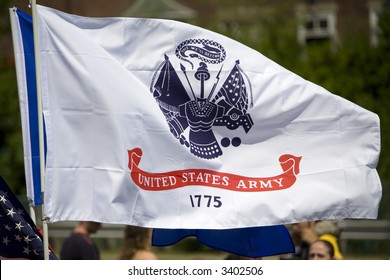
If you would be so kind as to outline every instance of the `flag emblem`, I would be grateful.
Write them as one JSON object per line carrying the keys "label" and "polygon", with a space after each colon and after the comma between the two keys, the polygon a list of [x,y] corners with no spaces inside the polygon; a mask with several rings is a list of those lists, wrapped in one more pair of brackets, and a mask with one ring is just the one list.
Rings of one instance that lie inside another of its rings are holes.
{"label": "flag emblem", "polygon": [[[186,146],[193,156],[207,160],[213,160],[223,155],[223,149],[230,146],[238,148],[241,144],[240,133],[249,133],[254,123],[248,111],[253,105],[252,86],[248,77],[240,66],[239,59],[230,67],[223,65],[227,54],[222,45],[212,40],[200,39],[188,39],[179,44],[175,51],[176,56],[179,60],[180,67],[175,67],[167,54],[154,72],[150,86],[150,91],[164,116],[171,133],[181,144]],[[301,158],[286,153],[278,158],[284,172],[276,176],[259,178],[244,176],[207,169],[193,169],[173,170],[161,173],[152,173],[142,170],[139,166],[143,152],[139,147],[128,151],[130,175],[134,183],[143,190],[156,191],[171,190],[193,185],[199,185],[239,192],[259,192],[279,190],[289,188],[295,183]],[[227,128],[218,132],[218,138],[214,131],[218,126]],[[231,139],[223,134],[230,130],[236,133],[230,133]],[[184,64],[188,64],[192,67],[188,70]],[[221,86],[220,80],[224,81]]]}
{"label": "flag emblem", "polygon": [[[254,123],[248,111],[249,107],[253,107],[253,99],[250,81],[240,66],[239,59],[228,73],[222,86],[217,90],[223,69],[223,65],[216,71],[214,78],[207,64],[220,64],[225,60],[226,52],[220,44],[211,40],[195,39],[190,39],[183,42],[177,47],[175,52],[177,57],[184,62],[190,64],[193,70],[195,61],[199,61],[199,65],[196,70],[187,71],[186,67],[180,63],[181,75],[185,79],[184,84],[172,65],[168,56],[164,55],[165,59],[156,70],[151,83],[150,90],[165,117],[171,132],[182,144],[188,147],[192,155],[209,160],[217,158],[223,154],[222,148],[230,146],[237,147],[242,143],[240,137],[224,137],[218,142],[213,131],[214,126],[223,126],[231,130],[235,130],[242,127],[247,134]],[[251,104],[248,103],[251,96]]]}

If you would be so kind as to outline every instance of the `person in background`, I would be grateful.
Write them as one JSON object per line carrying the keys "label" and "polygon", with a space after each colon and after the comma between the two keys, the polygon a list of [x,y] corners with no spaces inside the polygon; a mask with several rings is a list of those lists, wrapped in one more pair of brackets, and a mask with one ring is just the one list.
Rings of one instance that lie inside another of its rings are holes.
{"label": "person in background", "polygon": [[333,245],[329,242],[325,240],[316,240],[310,245],[308,255],[308,259],[311,260],[335,260],[335,257]]}
{"label": "person in background", "polygon": [[291,225],[290,229],[290,233],[294,244],[295,249],[295,253],[286,254],[281,256],[280,259],[285,260],[303,260],[308,259],[308,255],[309,245],[310,245],[309,240],[312,242],[318,238],[314,230],[313,223],[309,222],[301,222],[303,223],[298,223]]}
{"label": "person in background", "polygon": [[119,255],[118,259],[123,260],[156,260],[158,259],[154,252],[151,249],[152,230],[153,229],[127,225],[124,231],[124,239],[120,255]]}
{"label": "person in background", "polygon": [[327,241],[332,244],[334,251],[334,255],[336,260],[342,260],[343,256],[340,250],[339,243],[340,229],[336,222],[330,221],[319,221],[315,223],[315,231],[318,236],[318,239]]}
{"label": "person in background", "polygon": [[64,242],[61,249],[60,256],[61,260],[99,260],[100,256],[99,249],[89,235],[96,233],[100,229],[102,225],[98,222],[88,221],[80,221],[73,230],[68,238]]}
{"label": "person in background", "polygon": [[318,240],[325,240],[332,244],[334,252],[335,259],[339,260],[344,259],[338,245],[338,238],[340,233],[340,229],[336,223],[332,221],[319,221],[315,222],[311,221],[312,222],[303,222],[292,225],[291,231],[291,235],[295,246],[295,254],[291,254],[282,256],[281,259],[300,259],[304,260],[309,258],[309,248],[311,244]]}

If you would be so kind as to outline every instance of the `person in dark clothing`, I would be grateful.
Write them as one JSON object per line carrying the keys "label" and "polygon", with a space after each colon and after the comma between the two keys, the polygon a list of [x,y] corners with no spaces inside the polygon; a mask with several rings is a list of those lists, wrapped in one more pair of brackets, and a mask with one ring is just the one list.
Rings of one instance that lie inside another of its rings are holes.
{"label": "person in dark clothing", "polygon": [[79,222],[70,235],[64,242],[61,249],[60,258],[63,260],[100,260],[100,255],[99,250],[94,241],[90,238],[90,234],[96,233],[101,227],[101,223],[87,221]]}

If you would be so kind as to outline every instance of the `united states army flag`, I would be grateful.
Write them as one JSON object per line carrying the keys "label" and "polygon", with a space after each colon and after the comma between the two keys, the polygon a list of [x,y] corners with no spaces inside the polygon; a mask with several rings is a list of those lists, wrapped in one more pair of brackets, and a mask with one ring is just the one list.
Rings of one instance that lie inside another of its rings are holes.
{"label": "united states army flag", "polygon": [[219,34],[187,24],[169,20],[126,18],[88,18],[68,14],[38,5],[39,48],[41,63],[43,109],[47,139],[47,155],[45,179],[45,215],[53,222],[67,220],[93,220],[102,222],[130,224],[156,228],[217,229],[278,225],[310,220],[353,218],[376,218],[381,195],[381,184],[376,171],[380,148],[380,129],[378,116],[296,75],[254,50]]}

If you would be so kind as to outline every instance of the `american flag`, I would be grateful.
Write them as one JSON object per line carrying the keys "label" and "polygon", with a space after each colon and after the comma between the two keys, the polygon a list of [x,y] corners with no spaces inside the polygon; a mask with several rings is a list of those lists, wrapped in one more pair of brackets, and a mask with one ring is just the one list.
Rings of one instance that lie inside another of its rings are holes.
{"label": "american flag", "polygon": [[[44,251],[43,238],[38,228],[32,220],[23,206],[10,189],[2,177],[0,175],[0,256],[3,258],[18,258],[36,260],[44,260]],[[49,251],[49,259],[53,260],[57,259],[55,255],[52,251]]]}

